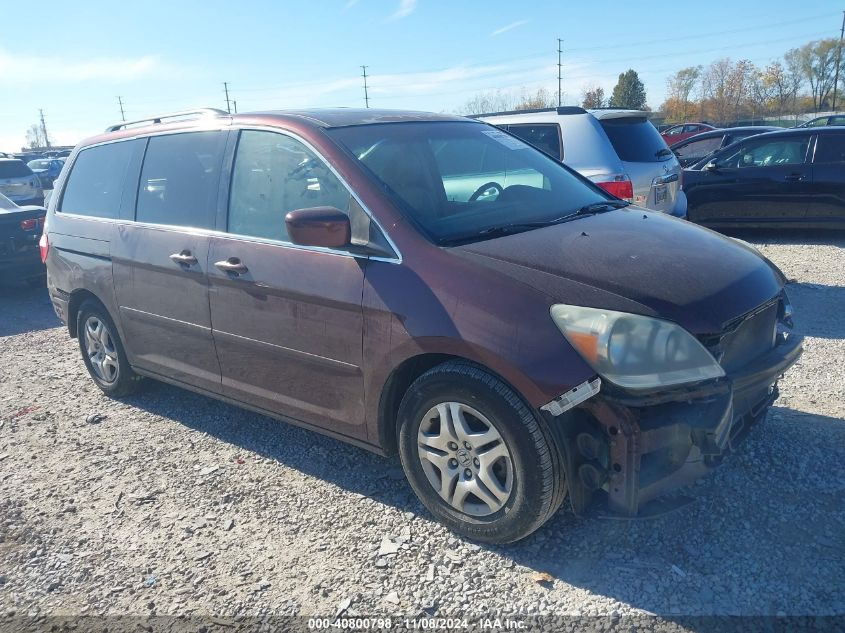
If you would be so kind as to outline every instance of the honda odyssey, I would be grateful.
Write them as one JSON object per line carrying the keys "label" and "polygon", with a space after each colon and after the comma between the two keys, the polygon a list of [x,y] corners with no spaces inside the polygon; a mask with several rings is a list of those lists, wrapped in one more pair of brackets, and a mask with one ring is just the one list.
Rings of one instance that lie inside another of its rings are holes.
{"label": "honda odyssey", "polygon": [[751,248],[676,218],[630,205],[510,133],[476,120],[418,112],[336,109],[230,115],[209,109],[117,125],[77,146],[57,183],[41,244],[53,306],[78,344],[91,379],[110,397],[126,396],[151,377],[327,434],[388,456],[397,452],[411,486],[433,515],[453,530],[480,541],[505,543],[527,536],[554,514],[566,496],[579,514],[595,503],[626,517],[648,511],[653,499],[711,469],[777,398],[777,380],[801,354],[781,271]]}

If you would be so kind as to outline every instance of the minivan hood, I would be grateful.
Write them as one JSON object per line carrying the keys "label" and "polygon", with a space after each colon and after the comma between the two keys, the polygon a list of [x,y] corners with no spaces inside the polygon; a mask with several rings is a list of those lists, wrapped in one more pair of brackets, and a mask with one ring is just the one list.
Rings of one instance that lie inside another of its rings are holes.
{"label": "minivan hood", "polygon": [[611,309],[667,319],[678,323],[694,334],[717,333],[727,324],[776,296],[782,288],[784,278],[775,267],[753,249],[703,227],[634,206],[572,220],[557,225],[457,247],[453,251],[482,265],[508,275],[548,295],[552,302]]}

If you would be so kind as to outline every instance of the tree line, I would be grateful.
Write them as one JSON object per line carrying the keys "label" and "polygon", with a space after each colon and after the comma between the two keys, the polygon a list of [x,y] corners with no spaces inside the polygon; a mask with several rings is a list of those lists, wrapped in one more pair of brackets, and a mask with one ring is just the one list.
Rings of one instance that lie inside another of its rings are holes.
{"label": "tree line", "polygon": [[[746,59],[734,60],[729,57],[716,60],[706,66],[698,65],[680,69],[667,79],[666,100],[659,108],[668,123],[698,120],[719,124],[770,117],[791,117],[802,113],[832,110],[837,63],[842,52],[838,39],[829,38],[814,41],[788,51],[765,66],[758,66]],[[645,87],[634,69],[630,69],[619,75],[617,83],[609,96],[598,85],[585,85],[581,94],[581,105],[585,108],[612,107],[649,110]],[[557,106],[557,94],[541,87],[537,92],[500,91],[477,95],[467,102],[461,110],[467,114]],[[844,69],[839,75],[837,105],[844,101],[845,75]]]}
{"label": "tree line", "polygon": [[[718,123],[769,116],[785,117],[811,111],[816,112],[830,110],[833,106],[833,91],[839,45],[838,40],[831,38],[812,42],[786,52],[782,57],[761,68],[746,60],[735,61],[729,58],[714,61],[707,67],[697,66],[681,69],[667,80],[667,98],[662,107],[668,122],[680,122],[691,118],[711,120]],[[840,77],[838,93],[842,88],[844,77]]]}

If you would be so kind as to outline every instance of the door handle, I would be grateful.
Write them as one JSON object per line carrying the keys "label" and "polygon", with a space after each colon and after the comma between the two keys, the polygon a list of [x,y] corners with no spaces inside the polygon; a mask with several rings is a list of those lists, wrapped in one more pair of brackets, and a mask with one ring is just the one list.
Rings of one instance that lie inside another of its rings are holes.
{"label": "door handle", "polygon": [[179,253],[176,253],[169,256],[172,261],[178,264],[186,266],[190,266],[196,264],[198,261],[196,257],[192,255],[189,250],[184,250]]}
{"label": "door handle", "polygon": [[219,261],[214,264],[217,268],[223,271],[237,276],[248,272],[247,266],[243,264],[239,258],[231,257],[225,260]]}
{"label": "door handle", "polygon": [[797,173],[793,173],[785,176],[785,180],[790,182],[803,181],[805,178],[804,174]]}

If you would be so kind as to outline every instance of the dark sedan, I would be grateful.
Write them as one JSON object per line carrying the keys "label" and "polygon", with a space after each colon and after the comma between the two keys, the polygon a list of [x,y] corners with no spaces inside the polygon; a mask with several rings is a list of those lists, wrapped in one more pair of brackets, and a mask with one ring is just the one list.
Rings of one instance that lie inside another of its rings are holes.
{"label": "dark sedan", "polygon": [[43,229],[46,209],[36,206],[19,206],[0,193],[0,275],[3,281],[25,281],[33,284],[42,282],[46,273],[45,268],[40,258],[38,241]]}
{"label": "dark sedan", "polygon": [[683,172],[683,186],[688,202],[688,220],[713,227],[764,226],[798,226],[812,228],[845,228],[845,128],[828,127],[815,129],[790,129],[753,136],[716,152]]}
{"label": "dark sedan", "polygon": [[675,154],[682,167],[688,167],[698,162],[718,150],[750,136],[782,129],[774,126],[746,126],[733,128],[719,129],[701,133],[670,146],[670,150]]}

